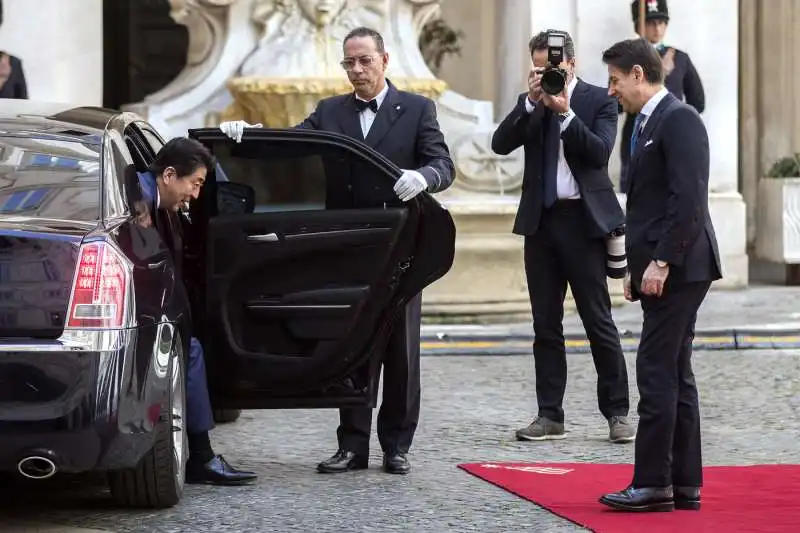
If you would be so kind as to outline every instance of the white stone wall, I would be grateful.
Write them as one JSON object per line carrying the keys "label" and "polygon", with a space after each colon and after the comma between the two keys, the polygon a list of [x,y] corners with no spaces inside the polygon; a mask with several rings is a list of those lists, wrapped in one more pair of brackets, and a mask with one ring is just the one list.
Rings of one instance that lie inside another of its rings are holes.
{"label": "white stone wall", "polygon": [[103,17],[102,0],[4,0],[3,5],[4,13],[3,24],[0,28],[0,49],[18,57],[23,61],[23,66],[31,99],[93,105],[102,105],[103,55]]}

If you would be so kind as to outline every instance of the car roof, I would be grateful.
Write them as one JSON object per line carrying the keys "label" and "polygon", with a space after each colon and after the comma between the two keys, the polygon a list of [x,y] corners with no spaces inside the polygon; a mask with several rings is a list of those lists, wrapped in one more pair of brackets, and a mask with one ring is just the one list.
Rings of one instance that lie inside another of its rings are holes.
{"label": "car roof", "polygon": [[121,113],[117,110],[90,106],[78,106],[66,103],[55,103],[31,100],[11,99],[0,99],[0,135],[16,135],[66,138],[84,143],[99,144],[110,120]]}

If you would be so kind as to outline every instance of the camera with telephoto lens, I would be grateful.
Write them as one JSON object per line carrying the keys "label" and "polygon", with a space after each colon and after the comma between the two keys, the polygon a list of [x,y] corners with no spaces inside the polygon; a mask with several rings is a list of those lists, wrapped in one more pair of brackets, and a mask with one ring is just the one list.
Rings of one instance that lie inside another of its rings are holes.
{"label": "camera with telephoto lens", "polygon": [[549,31],[547,35],[548,43],[548,65],[543,72],[541,80],[541,87],[544,92],[551,95],[556,95],[561,94],[565,87],[567,78],[567,71],[559,66],[565,60],[564,52],[567,36],[565,33],[556,31]]}
{"label": "camera with telephoto lens", "polygon": [[625,239],[626,229],[623,224],[613,230],[607,237],[607,247],[606,270],[608,277],[614,279],[620,279],[624,278],[627,272],[627,260],[625,246]]}

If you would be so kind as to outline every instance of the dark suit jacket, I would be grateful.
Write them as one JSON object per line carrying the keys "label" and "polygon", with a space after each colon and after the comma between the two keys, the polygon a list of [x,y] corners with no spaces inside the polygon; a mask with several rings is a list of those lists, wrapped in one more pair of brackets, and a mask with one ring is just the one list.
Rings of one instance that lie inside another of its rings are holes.
{"label": "dark suit jacket", "polygon": [[423,96],[399,90],[387,80],[388,90],[365,140],[362,133],[359,114],[353,93],[335,96],[321,100],[314,111],[295,127],[341,133],[365,143],[401,168],[420,171],[428,183],[428,192],[435,193],[448,188],[454,180],[455,168],[437,120],[435,104],[429,99]]}
{"label": "dark suit jacket", "polygon": [[[624,216],[608,173],[608,161],[614,146],[617,128],[617,102],[608,96],[606,89],[588,84],[579,79],[571,97],[570,106],[576,115],[561,135],[566,160],[577,183],[584,206],[588,215],[586,232],[589,237],[603,237],[624,222]],[[543,117],[545,108],[544,104],[537,105],[532,113],[528,114],[525,106],[526,92],[519,96],[517,105],[498,127],[492,138],[492,150],[503,156],[524,145],[525,165],[521,197],[513,232],[520,235],[533,235],[538,229],[543,207],[542,150],[544,138]]]}
{"label": "dark suit jacket", "polygon": [[662,260],[671,264],[667,284],[716,280],[721,277],[721,266],[716,238],[708,207],[709,167],[709,143],[706,129],[697,111],[668,93],[647,120],[629,164],[629,177],[627,185],[626,242],[628,262],[634,289],[638,290],[645,269],[652,260]]}
{"label": "dark suit jacket", "polygon": [[0,98],[21,99],[28,99],[28,91],[21,60],[14,56],[9,56],[11,72],[9,77],[4,85],[0,89]]}
{"label": "dark suit jacket", "polygon": [[156,178],[151,172],[137,173],[144,203],[145,202],[157,229],[167,245],[171,250],[177,273],[183,275],[183,226],[179,215],[173,211],[158,208],[157,202],[158,194]]}

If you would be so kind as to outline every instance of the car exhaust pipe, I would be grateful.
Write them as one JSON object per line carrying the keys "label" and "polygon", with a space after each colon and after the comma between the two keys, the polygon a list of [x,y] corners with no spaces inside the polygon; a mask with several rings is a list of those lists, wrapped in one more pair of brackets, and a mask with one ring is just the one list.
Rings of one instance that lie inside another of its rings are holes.
{"label": "car exhaust pipe", "polygon": [[30,455],[20,460],[18,464],[18,472],[25,478],[36,480],[42,480],[50,478],[56,474],[58,469],[53,460],[47,457],[40,455]]}

